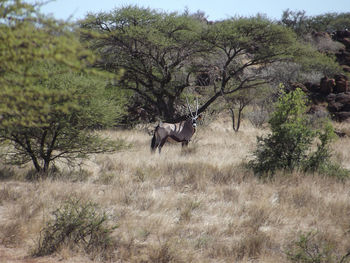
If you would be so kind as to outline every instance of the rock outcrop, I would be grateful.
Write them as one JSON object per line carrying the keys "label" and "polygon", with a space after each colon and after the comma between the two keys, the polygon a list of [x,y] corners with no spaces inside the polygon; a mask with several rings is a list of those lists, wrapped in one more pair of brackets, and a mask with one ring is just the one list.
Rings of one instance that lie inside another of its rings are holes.
{"label": "rock outcrop", "polygon": [[332,34],[332,39],[339,42],[343,44],[345,48],[341,49],[335,54],[338,62],[342,67],[345,72],[350,72],[350,31],[346,30],[342,30],[344,31],[337,31]]}
{"label": "rock outcrop", "polygon": [[313,103],[310,107],[309,113],[313,114],[317,114],[323,112],[327,109],[331,114],[333,118],[338,121],[350,121],[350,96],[349,81],[347,76],[342,74],[338,74],[332,78],[324,77],[321,79],[319,84],[315,84],[307,83],[303,84],[299,83],[293,83],[293,88],[299,88],[306,92]]}
{"label": "rock outcrop", "polygon": [[350,95],[349,78],[345,74],[350,71],[350,31],[345,30],[343,31],[337,31],[330,34],[321,32],[312,34],[312,38],[315,43],[318,43],[318,47],[322,48],[321,52],[325,52],[327,53],[331,51],[330,47],[334,48],[334,45],[330,45],[330,41],[337,41],[341,43],[340,48],[331,52],[336,55],[337,61],[344,70],[344,74],[338,74],[331,77],[324,76],[319,83],[312,83],[308,82],[303,84],[297,83],[291,84],[295,88],[300,88],[306,92],[313,103],[310,107],[309,113],[316,114],[327,110],[331,114],[332,118],[338,121],[350,121]]}

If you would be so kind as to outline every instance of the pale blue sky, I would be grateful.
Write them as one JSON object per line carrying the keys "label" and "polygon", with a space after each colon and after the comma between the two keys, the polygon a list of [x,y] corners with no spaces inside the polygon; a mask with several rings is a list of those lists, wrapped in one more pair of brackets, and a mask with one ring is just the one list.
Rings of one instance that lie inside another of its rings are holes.
{"label": "pale blue sky", "polygon": [[[166,12],[177,11],[181,12],[188,8],[190,12],[195,12],[198,10],[204,11],[210,20],[216,20],[225,19],[236,15],[245,16],[251,16],[260,13],[265,14],[272,19],[280,19],[283,11],[288,8],[294,11],[305,10],[307,15],[312,16],[322,14],[329,12],[350,12],[350,0],[293,0],[289,1],[281,0],[190,0],[101,0],[57,0],[47,4],[42,8],[42,12],[52,14],[59,19],[66,19],[71,16],[73,20],[83,18],[89,12],[109,11],[127,5],[137,5],[141,7],[148,7]],[[36,2],[39,0],[27,0],[27,2]]]}

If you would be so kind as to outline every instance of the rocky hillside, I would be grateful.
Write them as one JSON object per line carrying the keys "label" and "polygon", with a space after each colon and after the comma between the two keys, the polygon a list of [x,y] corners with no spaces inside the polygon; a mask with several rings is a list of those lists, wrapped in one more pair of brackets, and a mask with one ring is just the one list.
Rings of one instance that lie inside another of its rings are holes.
{"label": "rocky hillside", "polygon": [[[313,104],[310,110],[313,113],[328,110],[331,114],[333,119],[340,121],[350,121],[350,100],[349,79],[346,73],[350,73],[350,31],[346,30],[342,31],[337,31],[332,34],[324,33],[315,33],[311,36],[315,42],[321,42],[325,43],[332,40],[342,43],[341,48],[334,52],[338,62],[341,66],[343,68],[344,74],[338,74],[331,77],[324,76],[318,84],[307,82],[302,84],[300,83],[295,83],[293,87],[298,87],[304,90],[309,96]],[[325,51],[329,53],[329,50]]]}

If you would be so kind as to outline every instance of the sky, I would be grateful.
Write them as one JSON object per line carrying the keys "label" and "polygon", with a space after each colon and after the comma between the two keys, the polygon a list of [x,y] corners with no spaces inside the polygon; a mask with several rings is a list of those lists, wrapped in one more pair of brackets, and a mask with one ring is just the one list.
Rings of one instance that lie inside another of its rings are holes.
{"label": "sky", "polygon": [[[41,11],[46,14],[52,14],[55,18],[74,21],[74,20],[84,18],[88,12],[96,13],[102,11],[108,12],[114,9],[129,5],[136,5],[140,7],[147,7],[161,11],[170,12],[174,11],[183,12],[186,8],[192,13],[199,10],[204,11],[207,16],[208,20],[215,21],[229,18],[235,16],[253,16],[258,13],[265,14],[272,19],[280,19],[284,10],[289,9],[293,11],[305,10],[307,16],[312,16],[332,12],[350,12],[350,0],[269,0],[57,0],[48,3],[41,8]],[[26,0],[31,3],[38,2],[38,0]]]}

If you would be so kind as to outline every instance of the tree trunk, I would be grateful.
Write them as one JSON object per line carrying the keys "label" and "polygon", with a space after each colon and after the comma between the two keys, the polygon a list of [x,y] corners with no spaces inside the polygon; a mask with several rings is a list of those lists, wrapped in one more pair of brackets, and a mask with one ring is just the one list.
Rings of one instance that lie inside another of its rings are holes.
{"label": "tree trunk", "polygon": [[174,104],[175,98],[168,98],[167,102],[166,99],[162,97],[161,97],[157,99],[157,105],[159,113],[159,114],[163,119],[164,121],[168,122],[172,122],[178,116],[176,116]]}
{"label": "tree trunk", "polygon": [[38,173],[41,173],[43,169],[42,168],[39,163],[37,159],[34,155],[31,155],[31,158],[35,168]]}
{"label": "tree trunk", "polygon": [[230,108],[229,107],[230,114],[231,112],[232,126],[233,129],[236,133],[235,122],[235,116],[234,109]]}
{"label": "tree trunk", "polygon": [[235,115],[234,110],[233,108],[229,108],[230,114],[231,112],[232,126],[234,131],[237,132],[239,131],[241,119],[242,113],[244,107],[240,107],[238,110],[238,113],[237,122],[235,125]]}
{"label": "tree trunk", "polygon": [[51,160],[48,159],[44,160],[44,167],[42,173],[46,175],[47,174],[48,174],[49,169],[50,161]]}
{"label": "tree trunk", "polygon": [[239,132],[238,131],[240,127],[241,115],[241,111],[238,111],[238,116],[237,123],[235,123],[235,116],[234,109],[230,108],[229,110],[230,110],[232,122],[232,127],[235,132]]}

